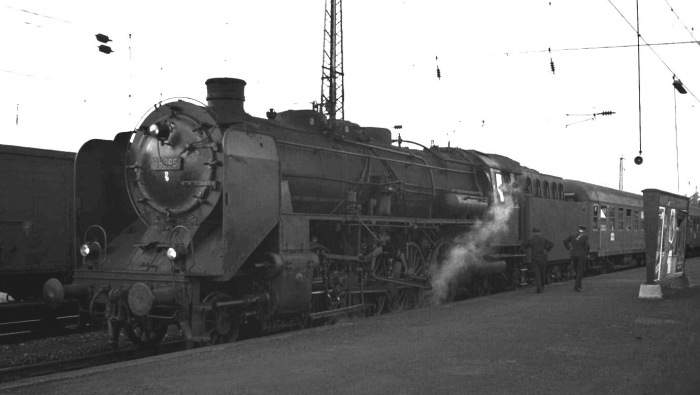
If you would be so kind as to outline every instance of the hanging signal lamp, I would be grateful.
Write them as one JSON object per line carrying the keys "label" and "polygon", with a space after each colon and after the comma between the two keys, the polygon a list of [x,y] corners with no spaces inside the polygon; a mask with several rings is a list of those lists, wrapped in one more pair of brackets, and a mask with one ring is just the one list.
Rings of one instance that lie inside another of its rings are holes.
{"label": "hanging signal lamp", "polygon": [[674,74],[673,80],[674,78],[673,84],[674,88],[681,94],[687,94],[687,91],[684,86],[681,80],[677,79],[675,75]]}

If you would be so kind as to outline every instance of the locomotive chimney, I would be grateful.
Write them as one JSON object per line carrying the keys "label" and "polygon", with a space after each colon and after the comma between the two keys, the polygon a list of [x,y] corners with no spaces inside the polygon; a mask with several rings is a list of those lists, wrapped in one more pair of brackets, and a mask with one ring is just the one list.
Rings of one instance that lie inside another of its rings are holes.
{"label": "locomotive chimney", "polygon": [[227,124],[239,119],[243,116],[248,116],[245,112],[243,104],[245,99],[244,94],[244,89],[246,82],[240,79],[230,78],[213,78],[206,81],[207,91],[207,101],[208,105],[218,116],[218,122],[221,124]]}

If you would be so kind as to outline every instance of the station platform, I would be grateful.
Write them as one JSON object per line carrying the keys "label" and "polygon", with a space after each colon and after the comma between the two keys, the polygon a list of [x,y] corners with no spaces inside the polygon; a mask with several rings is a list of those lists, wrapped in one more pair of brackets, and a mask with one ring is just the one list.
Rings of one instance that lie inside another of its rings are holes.
{"label": "station platform", "polygon": [[700,257],[686,260],[690,288],[662,288],[664,297],[657,300],[639,298],[640,285],[645,281],[645,268],[637,268],[584,279],[582,293],[573,292],[573,281],[548,285],[543,294],[536,294],[533,287],[437,306],[244,341],[9,383],[0,386],[0,393],[39,394],[453,394],[700,394]]}

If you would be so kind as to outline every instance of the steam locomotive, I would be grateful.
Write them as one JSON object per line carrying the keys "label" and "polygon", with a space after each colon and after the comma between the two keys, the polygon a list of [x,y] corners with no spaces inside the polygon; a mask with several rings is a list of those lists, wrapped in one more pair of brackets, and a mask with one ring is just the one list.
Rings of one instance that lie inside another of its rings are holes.
{"label": "steam locomotive", "polygon": [[[236,340],[244,329],[265,333],[320,324],[351,315],[375,315],[434,302],[446,302],[465,294],[480,295],[525,284],[529,258],[521,246],[535,226],[558,242],[550,257],[549,274],[554,280],[573,274],[567,253],[556,239],[586,223],[592,232],[591,268],[643,262],[644,241],[641,196],[538,173],[504,156],[448,147],[427,146],[392,138],[389,129],[365,127],[343,120],[331,120],[314,110],[269,111],[266,118],[256,118],[244,112],[244,80],[217,77],[207,81],[207,105],[183,99],[157,103],[135,131],[118,134],[113,141],[92,140],[83,145],[75,160],[76,205],[75,228],[83,241],[72,284],[53,279],[44,284],[45,303],[55,307],[69,300],[77,301],[86,315],[106,321],[115,345],[122,329],[133,343],[144,346],[160,343],[169,325],[179,325],[189,346]],[[609,217],[621,215],[617,223]]]}
{"label": "steam locomotive", "polygon": [[424,147],[421,151],[393,145],[388,129],[363,127],[347,121],[330,122],[321,114],[312,110],[269,112],[267,119],[251,117],[243,109],[245,81],[218,77],[207,81],[207,106],[180,99],[157,104],[134,132],[120,133],[113,141],[91,140],[76,155],[76,230],[83,240],[73,282],[67,286],[54,278],[44,284],[45,303],[55,307],[67,300],[77,300],[90,316],[106,320],[114,342],[122,329],[136,345],[159,343],[170,324],[180,325],[189,345],[196,343],[217,343],[236,339],[243,326],[266,332],[311,325],[351,314],[372,315],[422,304],[431,285],[431,268],[441,261],[455,237],[467,233],[487,219],[493,206],[506,211],[501,232],[481,242],[480,262],[466,270],[476,293],[518,285],[522,279],[518,217],[511,184],[521,172],[520,164],[505,157],[454,148]]}

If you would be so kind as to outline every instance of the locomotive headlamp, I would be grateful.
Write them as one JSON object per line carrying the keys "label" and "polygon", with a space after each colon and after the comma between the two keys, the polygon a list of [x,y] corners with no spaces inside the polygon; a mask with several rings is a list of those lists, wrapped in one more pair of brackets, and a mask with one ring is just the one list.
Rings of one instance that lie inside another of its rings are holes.
{"label": "locomotive headlamp", "polygon": [[187,249],[184,245],[180,244],[178,244],[171,247],[166,251],[166,255],[170,260],[175,261],[176,259],[180,259],[184,258],[187,254]]}
{"label": "locomotive headlamp", "polygon": [[80,248],[80,255],[86,258],[95,258],[100,255],[101,250],[101,246],[96,242],[90,242],[83,244]]}
{"label": "locomotive headlamp", "polygon": [[164,141],[168,139],[173,131],[174,127],[173,123],[165,122],[161,122],[153,124],[149,127],[149,132],[151,135],[159,140]]}

